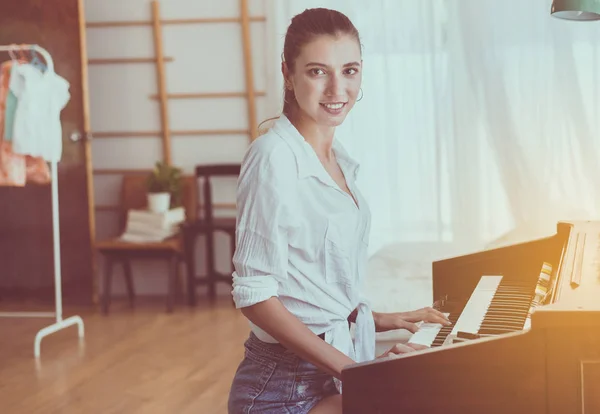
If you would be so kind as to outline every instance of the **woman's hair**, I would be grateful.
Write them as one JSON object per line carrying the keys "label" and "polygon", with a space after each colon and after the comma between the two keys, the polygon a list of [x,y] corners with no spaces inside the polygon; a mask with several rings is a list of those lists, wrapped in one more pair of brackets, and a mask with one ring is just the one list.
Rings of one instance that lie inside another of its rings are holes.
{"label": "woman's hair", "polygon": [[[319,36],[326,35],[337,37],[344,35],[348,35],[354,37],[361,48],[360,37],[358,31],[348,17],[339,11],[323,8],[311,8],[293,17],[286,33],[282,58],[286,63],[289,72],[292,73],[295,69],[295,63],[303,47]],[[287,89],[284,84],[284,103],[282,111],[289,119],[296,104],[295,95],[293,90]],[[260,123],[259,128],[264,122],[277,118],[270,118]]]}

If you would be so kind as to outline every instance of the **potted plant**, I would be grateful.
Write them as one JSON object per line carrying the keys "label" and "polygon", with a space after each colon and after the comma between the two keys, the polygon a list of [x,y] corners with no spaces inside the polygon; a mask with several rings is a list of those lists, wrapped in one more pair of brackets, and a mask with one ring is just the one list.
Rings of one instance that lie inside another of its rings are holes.
{"label": "potted plant", "polygon": [[162,162],[157,162],[154,169],[148,177],[147,181],[148,199],[148,206],[149,210],[158,213],[163,213],[167,211],[171,208],[177,207],[181,205],[181,196],[182,186],[181,169],[170,166]]}

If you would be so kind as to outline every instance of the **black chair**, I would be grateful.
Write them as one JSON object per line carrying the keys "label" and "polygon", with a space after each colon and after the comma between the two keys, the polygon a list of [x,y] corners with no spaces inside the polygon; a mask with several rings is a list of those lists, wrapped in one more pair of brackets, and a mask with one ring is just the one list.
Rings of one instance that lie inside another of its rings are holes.
{"label": "black chair", "polygon": [[[241,165],[237,164],[220,164],[216,165],[200,165],[195,168],[197,184],[201,191],[197,191],[201,196],[196,205],[199,210],[195,221],[185,223],[182,227],[186,264],[188,275],[188,304],[193,307],[196,303],[196,285],[208,285],[208,295],[211,301],[216,300],[216,282],[223,282],[231,286],[232,280],[231,273],[225,274],[217,272],[215,265],[215,257],[214,234],[218,232],[226,233],[230,238],[231,258],[235,252],[236,244],[235,232],[236,228],[236,217],[215,218],[213,214],[212,189],[211,178],[216,177],[239,177]],[[199,277],[196,273],[195,248],[197,237],[201,234],[206,235],[206,254],[207,274],[203,277]]]}

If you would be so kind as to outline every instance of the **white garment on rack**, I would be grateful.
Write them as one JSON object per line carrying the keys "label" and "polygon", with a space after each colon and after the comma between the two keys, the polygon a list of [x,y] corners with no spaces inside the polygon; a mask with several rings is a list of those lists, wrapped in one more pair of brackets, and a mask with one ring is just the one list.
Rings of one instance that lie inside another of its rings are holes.
{"label": "white garment on rack", "polygon": [[10,88],[18,99],[13,128],[13,152],[21,154],[42,157],[47,161],[60,161],[62,154],[62,128],[60,120],[60,112],[70,99],[69,82],[51,70],[44,72],[29,64],[15,64],[12,69],[10,81]]}

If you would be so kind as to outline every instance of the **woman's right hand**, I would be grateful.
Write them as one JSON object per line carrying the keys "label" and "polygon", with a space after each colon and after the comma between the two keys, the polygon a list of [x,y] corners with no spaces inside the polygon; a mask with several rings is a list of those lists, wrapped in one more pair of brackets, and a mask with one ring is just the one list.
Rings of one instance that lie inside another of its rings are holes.
{"label": "woman's right hand", "polygon": [[406,321],[414,323],[422,322],[431,323],[439,323],[443,325],[450,325],[451,323],[445,314],[434,308],[430,307],[426,307],[417,310],[406,312],[400,313],[401,317]]}

